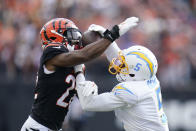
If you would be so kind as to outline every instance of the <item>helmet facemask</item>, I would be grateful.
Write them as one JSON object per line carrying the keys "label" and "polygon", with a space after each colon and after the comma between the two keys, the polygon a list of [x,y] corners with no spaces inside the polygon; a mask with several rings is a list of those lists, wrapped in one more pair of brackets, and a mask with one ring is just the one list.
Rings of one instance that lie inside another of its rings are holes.
{"label": "helmet facemask", "polygon": [[84,46],[82,46],[82,40],[81,42],[82,35],[80,31],[78,29],[74,28],[67,28],[67,29],[63,34],[64,38],[65,38],[63,42],[67,47],[68,45],[75,49],[76,50],[80,49]]}
{"label": "helmet facemask", "polygon": [[113,58],[109,66],[109,69],[108,69],[111,74],[115,75],[119,73],[125,74],[129,74],[128,64],[126,63],[125,58],[120,50],[118,57],[119,58]]}
{"label": "helmet facemask", "polygon": [[125,59],[125,57],[121,51],[120,50],[118,57],[119,58],[113,58],[109,66],[109,69],[108,69],[111,74],[116,75],[117,80],[120,82],[124,82],[128,80],[132,80],[134,76],[133,75],[135,74],[130,74],[130,71],[127,63]]}
{"label": "helmet facemask", "polygon": [[109,68],[109,72],[114,75],[116,75],[117,80],[121,82],[128,81],[138,81],[150,79],[152,76],[156,75],[156,73],[158,66],[156,58],[152,52],[146,48],[145,47],[137,46],[133,46],[119,53],[118,58],[113,58],[110,64]]}

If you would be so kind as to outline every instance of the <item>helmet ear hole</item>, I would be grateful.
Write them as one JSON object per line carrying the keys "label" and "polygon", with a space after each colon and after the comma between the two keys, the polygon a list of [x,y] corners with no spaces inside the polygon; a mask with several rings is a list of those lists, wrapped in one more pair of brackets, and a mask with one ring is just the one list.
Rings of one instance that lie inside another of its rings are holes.
{"label": "helmet ear hole", "polygon": [[129,74],[130,77],[134,77],[136,75],[134,74]]}
{"label": "helmet ear hole", "polygon": [[50,39],[55,40],[57,38],[55,37],[50,37]]}

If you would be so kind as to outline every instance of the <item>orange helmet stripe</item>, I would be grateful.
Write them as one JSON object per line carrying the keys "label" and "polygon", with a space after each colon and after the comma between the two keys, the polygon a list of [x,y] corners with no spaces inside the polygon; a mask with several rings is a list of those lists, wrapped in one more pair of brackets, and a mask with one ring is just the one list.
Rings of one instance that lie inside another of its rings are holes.
{"label": "orange helmet stripe", "polygon": [[58,27],[58,22],[60,21],[56,20],[55,23],[55,31]]}
{"label": "orange helmet stripe", "polygon": [[44,29],[42,29],[40,33],[41,37],[42,39],[43,37],[43,41],[46,41],[46,39],[44,35]]}
{"label": "orange helmet stripe", "polygon": [[66,21],[62,21],[61,28],[66,28],[66,25],[69,23]]}

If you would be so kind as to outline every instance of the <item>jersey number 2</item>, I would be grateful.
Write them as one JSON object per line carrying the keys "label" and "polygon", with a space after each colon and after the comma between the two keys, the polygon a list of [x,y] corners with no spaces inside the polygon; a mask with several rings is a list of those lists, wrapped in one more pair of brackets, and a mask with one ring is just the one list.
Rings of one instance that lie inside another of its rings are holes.
{"label": "jersey number 2", "polygon": [[75,87],[75,82],[76,80],[74,76],[70,74],[70,75],[67,76],[65,80],[65,82],[69,84],[71,81],[72,83],[72,84],[66,91],[57,101],[56,105],[60,106],[61,107],[65,108],[70,104],[68,103],[67,103],[64,101],[67,96],[69,95],[69,91],[74,89]]}

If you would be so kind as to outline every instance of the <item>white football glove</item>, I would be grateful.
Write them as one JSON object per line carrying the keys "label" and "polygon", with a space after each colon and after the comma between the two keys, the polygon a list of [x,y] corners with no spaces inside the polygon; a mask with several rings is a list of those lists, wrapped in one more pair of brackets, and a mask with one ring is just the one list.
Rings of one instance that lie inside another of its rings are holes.
{"label": "white football glove", "polygon": [[67,47],[67,48],[69,51],[70,52],[74,51],[75,45],[72,45],[72,46],[68,44]]}
{"label": "white football glove", "polygon": [[85,81],[78,83],[78,84],[76,88],[77,90],[81,90],[82,95],[84,96],[97,95],[98,89],[97,85],[93,82],[91,81]]}
{"label": "white football glove", "polygon": [[131,17],[129,18],[128,18],[124,21],[118,25],[119,29],[119,35],[121,36],[131,29],[132,28],[136,26],[137,24],[138,26],[139,18],[135,17]]}
{"label": "white football glove", "polygon": [[[121,36],[127,32],[129,30],[134,27],[138,25],[139,19],[140,18],[135,17],[132,17],[128,18],[124,21],[118,25],[119,29],[119,35]],[[90,31],[100,32],[99,33],[102,37],[103,35],[103,33],[107,30],[102,26],[94,24],[91,24],[88,29]]]}
{"label": "white football glove", "polygon": [[78,65],[74,66],[74,71],[75,73],[82,72],[84,73],[85,71],[85,65],[83,64]]}
{"label": "white football glove", "polygon": [[102,37],[103,35],[103,33],[107,30],[102,26],[94,24],[91,24],[88,29],[88,31],[93,31],[98,32]]}
{"label": "white football glove", "polygon": [[124,21],[118,25],[112,26],[114,27],[110,30],[106,29],[103,27],[102,26],[93,24],[89,26],[88,30],[91,31],[99,32],[100,35],[106,39],[110,40],[112,42],[114,41],[124,34],[132,28],[136,26],[138,24],[139,18],[135,17],[132,17],[128,18]]}

